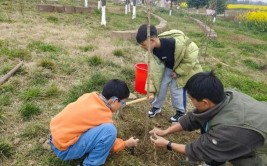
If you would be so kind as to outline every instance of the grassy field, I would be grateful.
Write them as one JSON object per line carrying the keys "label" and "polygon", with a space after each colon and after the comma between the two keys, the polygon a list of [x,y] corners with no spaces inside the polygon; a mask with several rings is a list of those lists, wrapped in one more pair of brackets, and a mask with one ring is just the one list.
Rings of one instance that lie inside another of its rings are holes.
{"label": "grassy field", "polygon": [[[107,2],[107,27],[100,26],[101,14],[97,9],[88,14],[42,13],[36,11],[37,0],[17,1],[0,0],[0,78],[21,61],[25,62],[23,66],[8,82],[0,86],[0,165],[7,166],[23,166],[27,165],[50,166],[73,166],[79,164],[82,160],[68,161],[60,161],[45,144],[49,134],[49,122],[53,116],[83,93],[93,91],[99,91],[108,79],[117,78],[125,80],[128,84],[132,92],[134,92],[134,64],[146,61],[145,53],[135,41],[116,39],[112,38],[111,31],[116,30],[136,29],[140,25],[147,22],[146,15],[141,7],[137,6],[137,20],[132,20],[130,15],[124,15],[124,6]],[[259,100],[267,101],[267,34],[248,30],[224,18],[218,18],[213,27],[217,33],[219,39],[211,41],[207,39],[202,31],[195,22],[188,18],[188,14],[181,11],[174,11],[171,17],[165,9],[153,8],[153,12],[168,21],[167,29],[177,28],[185,32],[201,49],[200,60],[204,70],[214,70],[222,80],[226,88],[236,88],[243,92],[248,94]],[[161,114],[153,119],[149,119],[146,114],[150,107],[149,103],[145,102],[124,108],[117,113],[114,117],[118,130],[119,137],[126,139],[131,136],[137,136],[141,141],[134,154],[128,149],[122,152],[110,155],[105,166],[152,166],[193,165],[197,163],[186,163],[185,157],[163,149],[154,149],[148,138],[148,131],[156,126],[165,128],[170,125],[167,119],[175,113],[168,97]],[[168,137],[175,142],[187,143],[193,140],[199,134],[196,132],[182,132]],[[209,18],[202,16],[190,15],[210,25]],[[158,20],[152,19],[152,24],[158,24]],[[188,102],[188,111],[193,108]],[[143,95],[136,94],[139,98]]]}

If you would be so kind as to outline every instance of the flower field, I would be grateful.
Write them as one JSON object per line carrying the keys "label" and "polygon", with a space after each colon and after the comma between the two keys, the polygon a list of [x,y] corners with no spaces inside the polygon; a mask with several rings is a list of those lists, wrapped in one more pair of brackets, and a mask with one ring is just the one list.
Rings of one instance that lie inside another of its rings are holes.
{"label": "flower field", "polygon": [[255,29],[263,32],[267,32],[267,6],[250,5],[238,4],[228,4],[227,8],[230,9],[246,9],[247,11],[243,13],[237,15],[237,20],[239,20],[242,25],[243,23],[246,27]]}
{"label": "flower field", "polygon": [[252,5],[240,4],[228,4],[227,7],[229,9],[241,9],[256,10],[263,10],[267,11],[267,6]]}

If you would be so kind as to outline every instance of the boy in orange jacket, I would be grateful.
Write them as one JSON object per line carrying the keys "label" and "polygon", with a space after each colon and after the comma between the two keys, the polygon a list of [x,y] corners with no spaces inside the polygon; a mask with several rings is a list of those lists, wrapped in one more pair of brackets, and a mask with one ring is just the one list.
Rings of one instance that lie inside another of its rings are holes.
{"label": "boy in orange jacket", "polygon": [[58,157],[63,160],[69,160],[78,159],[88,154],[83,163],[84,166],[95,166],[104,164],[108,155],[111,150],[115,152],[121,151],[126,147],[131,147],[136,146],[139,140],[132,137],[125,141],[119,138],[116,138],[117,132],[112,120],[112,113],[116,112],[119,109],[126,105],[125,101],[129,96],[129,90],[125,82],[117,79],[114,79],[107,82],[104,86],[101,94],[96,93],[98,92],[87,93],[78,98],[75,102],[69,104],[58,114],[51,120],[50,127],[51,133],[50,142],[52,149],[57,156]]}

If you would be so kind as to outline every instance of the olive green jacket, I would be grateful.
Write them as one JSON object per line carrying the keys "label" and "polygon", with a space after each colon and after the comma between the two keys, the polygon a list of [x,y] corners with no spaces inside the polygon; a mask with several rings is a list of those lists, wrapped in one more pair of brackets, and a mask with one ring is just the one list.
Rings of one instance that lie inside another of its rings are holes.
{"label": "olive green jacket", "polygon": [[255,149],[258,154],[262,159],[265,164],[267,164],[267,119],[266,121],[267,113],[267,102],[261,102],[254,99],[247,95],[233,90],[232,91],[228,90],[230,91],[226,91],[226,93],[231,94],[231,102],[227,103],[227,105],[215,116],[209,122],[209,128],[211,128],[220,125],[225,125],[238,127],[253,130],[259,133],[263,136],[264,140],[264,144],[262,147]]}
{"label": "olive green jacket", "polygon": [[[161,33],[158,38],[174,38],[175,40],[175,46],[174,59],[175,59],[173,71],[177,73],[179,77],[178,76],[177,82],[179,87],[183,87],[191,76],[197,73],[202,71],[201,65],[200,64],[198,60],[198,57],[199,49],[195,43],[190,40],[187,36],[185,36],[183,32],[178,30],[172,30]],[[150,84],[148,91],[151,93],[157,93],[159,89],[161,80],[164,72],[165,67],[163,63],[155,55],[151,54],[150,53],[149,62],[150,79],[149,86]]]}

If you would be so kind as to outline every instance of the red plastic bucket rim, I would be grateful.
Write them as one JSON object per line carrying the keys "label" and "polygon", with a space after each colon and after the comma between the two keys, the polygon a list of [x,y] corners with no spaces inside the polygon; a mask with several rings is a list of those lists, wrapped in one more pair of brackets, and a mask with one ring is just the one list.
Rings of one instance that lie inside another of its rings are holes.
{"label": "red plastic bucket rim", "polygon": [[[139,69],[147,71],[147,67],[148,67],[147,63],[139,63],[135,64],[135,67]],[[144,68],[140,66],[145,66],[145,68]]]}

